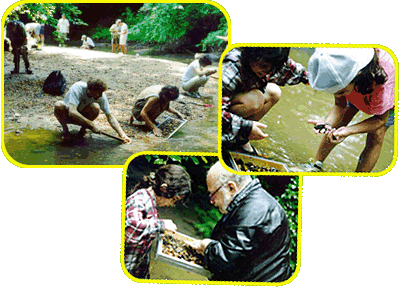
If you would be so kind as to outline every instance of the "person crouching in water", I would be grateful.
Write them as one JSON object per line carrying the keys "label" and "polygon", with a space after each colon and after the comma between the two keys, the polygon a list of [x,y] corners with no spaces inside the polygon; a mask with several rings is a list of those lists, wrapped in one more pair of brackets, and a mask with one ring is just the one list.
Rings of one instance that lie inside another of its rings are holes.
{"label": "person crouching in water", "polygon": [[187,68],[185,73],[182,78],[182,87],[186,94],[192,97],[197,98],[201,98],[201,94],[198,92],[199,88],[205,86],[210,77],[208,77],[218,71],[214,68],[208,66],[212,65],[212,61],[210,55],[203,55],[198,59],[193,61]]}
{"label": "person crouching in water", "polygon": [[[350,136],[367,133],[366,144],[359,158],[355,172],[371,172],[379,158],[386,131],[394,124],[395,90],[395,67],[394,62],[390,54],[383,50],[370,48],[322,48],[316,50],[309,60],[308,64],[310,85],[313,89],[323,91],[334,95],[334,106],[324,121],[309,120],[309,123],[314,124],[314,131],[318,134],[324,134],[315,156],[314,163],[307,171],[312,172],[323,172],[323,163],[334,147]],[[349,124],[359,111],[372,116],[358,123]]]}
{"label": "person crouching in water", "polygon": [[101,110],[104,112],[111,127],[117,132],[120,137],[124,139],[124,143],[131,143],[131,139],[125,134],[116,118],[112,114],[108,100],[104,92],[107,90],[107,86],[105,82],[99,79],[91,79],[87,82],[80,81],[72,85],[66,94],[64,100],[57,101],[54,108],[54,114],[61,125],[63,130],[62,141],[69,141],[73,139],[69,131],[67,124],[73,124],[81,126],[81,130],[78,134],[79,137],[85,137],[86,129],[90,129],[95,133],[101,133],[101,130],[95,125],[94,121],[99,115]]}
{"label": "person crouching in water", "polygon": [[154,135],[159,137],[162,136],[162,132],[157,126],[156,119],[165,111],[175,114],[179,119],[185,119],[180,112],[170,107],[170,101],[175,100],[179,97],[179,90],[177,87],[168,85],[164,86],[160,85],[155,85],[147,88],[140,93],[139,98],[135,103],[132,111],[132,115],[130,119],[130,124],[134,123],[133,122],[134,118],[139,121],[144,121],[147,127],[152,131]]}
{"label": "person crouching in water", "polygon": [[159,219],[158,215],[157,206],[162,207],[173,206],[178,203],[183,203],[191,192],[191,183],[190,176],[182,166],[169,164],[161,167],[153,173],[148,176],[144,176],[141,182],[134,187],[128,194],[126,199],[125,216],[125,236],[124,259],[125,267],[130,274],[137,278],[150,279],[149,271],[151,248],[152,242],[159,234],[163,234],[165,231],[175,233],[178,227],[169,219]]}

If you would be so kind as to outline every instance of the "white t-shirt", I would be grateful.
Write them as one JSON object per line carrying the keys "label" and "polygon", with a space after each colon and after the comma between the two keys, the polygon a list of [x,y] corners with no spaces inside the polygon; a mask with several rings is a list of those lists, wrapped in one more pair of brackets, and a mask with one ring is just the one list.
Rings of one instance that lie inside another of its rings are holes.
{"label": "white t-shirt", "polygon": [[103,93],[101,97],[97,100],[93,98],[89,98],[87,95],[87,83],[81,81],[72,85],[65,96],[64,101],[68,109],[70,103],[78,107],[78,110],[81,111],[88,105],[93,102],[99,103],[101,109],[106,115],[110,115],[111,113],[109,104],[105,93]]}
{"label": "white t-shirt", "polygon": [[95,47],[95,45],[91,38],[87,37],[86,36],[86,40],[83,40],[83,45],[87,45],[90,46]]}
{"label": "white t-shirt", "polygon": [[121,28],[121,33],[126,33],[121,35],[123,36],[127,36],[128,34],[128,28],[127,24],[123,23],[122,24],[120,28]]}
{"label": "white t-shirt", "polygon": [[194,61],[187,67],[187,69],[184,74],[182,78],[183,83],[184,83],[190,80],[194,77],[198,75],[195,70],[196,68],[200,68],[199,60],[198,59]]}
{"label": "white t-shirt", "polygon": [[70,22],[66,19],[61,18],[60,20],[59,18],[58,25],[59,28],[61,33],[67,33],[68,31],[69,23]]}
{"label": "white t-shirt", "polygon": [[40,30],[40,26],[42,26],[38,23],[29,23],[25,25],[25,29],[27,32],[30,31],[34,31],[35,33],[35,34],[39,35]]}

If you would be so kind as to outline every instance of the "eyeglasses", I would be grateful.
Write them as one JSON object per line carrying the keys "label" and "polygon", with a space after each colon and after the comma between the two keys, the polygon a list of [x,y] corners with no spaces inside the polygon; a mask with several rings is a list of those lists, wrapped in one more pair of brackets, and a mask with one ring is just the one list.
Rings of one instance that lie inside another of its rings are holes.
{"label": "eyeglasses", "polygon": [[219,188],[215,190],[216,191],[209,195],[210,202],[212,202],[215,200],[213,198],[218,191],[222,188],[224,184],[222,184]]}

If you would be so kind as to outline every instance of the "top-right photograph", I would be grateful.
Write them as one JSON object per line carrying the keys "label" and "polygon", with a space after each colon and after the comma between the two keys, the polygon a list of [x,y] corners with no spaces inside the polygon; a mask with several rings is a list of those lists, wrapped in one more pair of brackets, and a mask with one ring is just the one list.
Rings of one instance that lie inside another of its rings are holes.
{"label": "top-right photograph", "polygon": [[222,116],[221,145],[222,158],[227,166],[235,171],[263,173],[268,172],[290,173],[294,172],[319,175],[351,173],[370,173],[371,176],[382,175],[391,170],[395,163],[397,155],[397,117],[395,113],[398,96],[395,82],[398,64],[396,57],[391,50],[383,46],[351,45],[342,47],[338,45],[328,45],[321,47],[288,47],[239,44],[229,47],[221,61]]}

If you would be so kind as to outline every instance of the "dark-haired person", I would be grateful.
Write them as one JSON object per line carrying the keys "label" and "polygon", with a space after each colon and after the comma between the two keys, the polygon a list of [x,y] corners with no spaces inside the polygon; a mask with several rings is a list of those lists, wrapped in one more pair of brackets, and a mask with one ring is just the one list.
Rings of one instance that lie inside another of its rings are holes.
{"label": "dark-haired person", "polygon": [[209,79],[209,76],[217,72],[217,68],[209,67],[208,66],[212,65],[212,61],[211,57],[207,54],[203,54],[200,58],[195,60],[191,63],[190,63],[185,72],[182,78],[182,88],[188,95],[199,99],[202,95],[198,92],[199,88],[205,86],[205,85]]}
{"label": "dark-haired person", "polygon": [[165,231],[176,232],[177,228],[173,221],[168,219],[159,219],[158,215],[157,206],[161,207],[172,206],[178,202],[182,202],[188,197],[191,192],[191,182],[189,174],[181,166],[169,164],[161,167],[149,176],[145,176],[140,183],[135,186],[133,190],[128,192],[125,211],[125,239],[124,258],[125,266],[128,272],[135,277],[139,278],[148,279],[149,277],[150,250],[152,242],[160,233],[164,233]]}
{"label": "dark-haired person", "polygon": [[158,136],[162,136],[162,132],[157,126],[156,119],[165,111],[175,114],[179,119],[184,119],[181,113],[173,108],[170,107],[170,101],[176,100],[179,96],[179,90],[177,87],[168,85],[165,86],[161,85],[155,85],[147,88],[140,93],[139,98],[135,103],[132,111],[132,115],[130,119],[130,124],[134,123],[133,122],[134,118],[139,121],[144,121],[147,127],[151,129],[154,135]]}
{"label": "dark-haired person", "polygon": [[[367,133],[366,144],[358,160],[356,172],[371,172],[379,158],[385,134],[388,128],[394,124],[395,88],[395,68],[392,56],[383,50],[370,48],[323,48],[315,50],[308,63],[310,85],[314,89],[324,91],[334,95],[335,103],[331,111],[324,121],[309,120],[309,123],[316,125],[324,125],[326,129],[314,129],[316,133],[325,134],[316,153],[314,166],[308,171],[315,172],[323,171],[323,162],[335,146],[349,136],[358,134]],[[352,119],[360,111],[373,116],[360,122],[348,126]]]}
{"label": "dark-haired person", "polygon": [[7,23],[6,30],[6,38],[11,41],[12,52],[14,57],[13,59],[14,65],[14,69],[10,74],[20,74],[20,58],[21,54],[25,65],[26,73],[29,74],[33,74],[32,70],[29,69],[30,65],[28,57],[27,37],[27,33],[24,25],[22,21],[16,20],[12,20]]}
{"label": "dark-haired person", "polygon": [[104,112],[111,127],[118,133],[121,138],[125,139],[125,143],[130,143],[131,139],[127,137],[116,119],[111,112],[108,100],[104,92],[107,90],[107,85],[102,80],[98,79],[92,80],[92,79],[87,82],[78,82],[72,85],[66,94],[64,100],[55,102],[54,114],[62,126],[63,130],[63,141],[71,140],[71,136],[67,124],[73,124],[82,126],[78,136],[84,136],[87,128],[92,130],[95,133],[100,133],[99,128],[95,125],[94,121],[98,116],[101,110]]}
{"label": "dark-haired person", "polygon": [[247,153],[258,154],[255,148],[250,144],[249,140],[261,140],[269,136],[261,130],[267,126],[259,122],[279,100],[281,96],[281,90],[279,86],[290,85],[294,85],[300,83],[308,84],[308,78],[306,70],[301,64],[297,63],[288,57],[290,48],[270,47],[242,47],[233,49],[226,54],[223,60],[222,67],[222,146],[224,150],[239,150]]}

